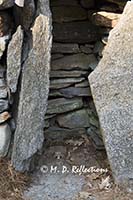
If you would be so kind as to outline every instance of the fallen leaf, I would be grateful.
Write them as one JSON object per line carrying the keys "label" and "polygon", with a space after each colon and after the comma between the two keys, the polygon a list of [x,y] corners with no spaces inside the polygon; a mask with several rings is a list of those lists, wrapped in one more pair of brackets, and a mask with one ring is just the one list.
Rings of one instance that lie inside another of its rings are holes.
{"label": "fallen leaf", "polygon": [[100,190],[101,190],[105,189],[106,190],[110,188],[111,187],[110,180],[110,176],[107,176],[104,180],[102,177],[102,180],[100,184],[99,185]]}

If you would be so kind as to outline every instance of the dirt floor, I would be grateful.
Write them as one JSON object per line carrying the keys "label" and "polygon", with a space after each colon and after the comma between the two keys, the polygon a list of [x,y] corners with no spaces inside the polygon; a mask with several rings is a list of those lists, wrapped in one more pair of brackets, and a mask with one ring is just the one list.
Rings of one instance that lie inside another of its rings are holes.
{"label": "dirt floor", "polygon": [[43,156],[41,156],[35,173],[33,173],[33,182],[28,189],[24,194],[26,200],[132,200],[131,195],[126,194],[120,190],[114,185],[106,155],[105,151],[96,151],[96,150],[89,139],[86,135],[83,135],[79,138],[74,138],[63,141],[65,142],[56,143],[52,142],[47,144],[44,150]]}
{"label": "dirt floor", "polygon": [[35,172],[29,176],[18,173],[15,172],[12,168],[9,161],[5,160],[1,160],[0,163],[1,170],[0,173],[0,200],[132,200],[131,194],[127,194],[121,191],[118,187],[114,185],[113,181],[107,160],[106,153],[103,151],[96,151],[88,137],[83,135],[79,138],[69,139],[64,142],[53,143],[46,143],[43,155],[39,158]]}

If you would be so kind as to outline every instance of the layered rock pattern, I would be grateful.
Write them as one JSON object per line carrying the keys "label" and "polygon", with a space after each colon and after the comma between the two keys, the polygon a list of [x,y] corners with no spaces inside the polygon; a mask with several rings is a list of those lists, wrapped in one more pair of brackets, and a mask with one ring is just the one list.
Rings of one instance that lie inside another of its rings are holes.
{"label": "layered rock pattern", "polygon": [[[66,135],[70,136],[75,136],[74,132],[77,133],[77,137],[80,133],[88,134],[90,138],[91,138],[97,149],[104,149],[98,118],[93,102],[89,84],[88,81],[88,76],[96,67],[99,61],[102,57],[102,53],[104,48],[107,43],[107,39],[110,31],[117,23],[121,15],[119,5],[107,2],[102,4],[97,3],[98,7],[98,13],[95,9],[96,5],[93,0],[70,1],[60,0],[62,1],[51,0],[51,9],[53,16],[53,39],[52,54],[50,78],[50,89],[47,113],[45,117],[47,125],[45,128],[45,133],[46,139],[51,139],[58,140],[66,138]],[[54,131],[58,132],[57,137]],[[112,9],[110,13],[110,4]],[[117,12],[114,11],[117,6]],[[60,135],[64,133],[64,137]]]}
{"label": "layered rock pattern", "polygon": [[[109,33],[119,20],[121,13],[126,2],[121,0],[116,1],[110,0],[102,0],[98,1],[90,0],[51,0],[51,4],[52,18],[50,12],[48,0],[26,0],[24,5],[19,6],[18,1],[6,0],[0,1],[0,125],[0,131],[3,139],[0,145],[0,156],[6,156],[9,151],[12,152],[12,163],[16,170],[22,171],[29,170],[30,165],[33,155],[40,150],[43,144],[44,138],[58,140],[83,134],[88,134],[91,138],[97,149],[103,149],[104,147],[100,130],[98,118],[93,101],[87,77],[96,67],[103,54],[103,50],[107,42]],[[50,72],[50,61],[52,33],[51,22],[53,17],[53,39],[51,66]],[[13,147],[12,151],[9,150],[11,135],[10,127],[14,133]],[[49,88],[50,88],[49,98],[47,103]],[[49,84],[49,73],[50,75],[50,87]],[[45,128],[44,135],[42,129]]]}
{"label": "layered rock pattern", "polygon": [[9,1],[3,0],[4,1],[0,1],[0,157],[3,157],[7,155],[9,148],[11,136],[11,131],[7,121],[9,121],[10,115],[10,94],[10,90],[7,84],[6,79],[6,72],[5,53],[7,45],[7,44],[11,36],[13,24],[12,18],[11,14],[4,10],[5,9],[6,9],[13,6],[13,1]]}

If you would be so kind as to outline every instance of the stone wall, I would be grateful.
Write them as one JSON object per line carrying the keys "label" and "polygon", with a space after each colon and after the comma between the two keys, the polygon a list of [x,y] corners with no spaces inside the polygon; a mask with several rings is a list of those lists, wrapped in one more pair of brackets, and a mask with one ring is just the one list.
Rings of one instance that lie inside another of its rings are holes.
{"label": "stone wall", "polygon": [[1,33],[0,44],[1,55],[0,66],[0,121],[1,124],[0,129],[1,140],[0,138],[0,157],[3,157],[10,153],[12,163],[16,170],[21,171],[29,170],[31,158],[42,147],[44,139],[44,126],[45,128],[44,118],[46,111],[48,94],[49,92],[49,77],[51,53],[52,37],[52,23],[51,13],[49,7],[49,0],[40,0],[36,1],[32,0],[26,0],[23,8],[17,5],[16,5],[13,0],[5,0],[0,2],[0,29]]}
{"label": "stone wall", "polygon": [[52,58],[50,78],[50,89],[47,113],[45,117],[47,126],[45,130],[45,137],[48,139],[54,139],[55,141],[69,137],[77,136],[82,134],[86,134],[91,138],[93,143],[97,149],[105,149],[101,138],[99,122],[91,94],[90,87],[88,81],[88,76],[96,67],[102,56],[103,50],[107,43],[109,32],[117,23],[121,15],[123,9],[124,3],[109,1],[79,0],[81,1],[73,0],[69,1],[63,0],[58,1],[56,0],[51,0],[51,8],[53,16],[53,37]]}
{"label": "stone wall", "polygon": [[[33,155],[41,149],[44,141],[44,137],[49,140],[52,139],[58,140],[80,135],[86,133],[90,136],[97,149],[103,149],[103,145],[102,138],[100,134],[99,122],[91,94],[87,76],[94,70],[102,56],[103,49],[107,43],[109,32],[117,23],[123,10],[126,0],[51,0],[51,4],[52,18],[48,0],[26,0],[23,8],[16,5],[13,0],[4,0],[0,2],[0,136],[0,157],[10,156],[15,169],[20,171],[29,170],[30,165]],[[51,23],[53,17],[53,41],[51,67],[50,73],[51,45],[52,38]],[[49,72],[50,74],[50,94],[49,91]],[[48,109],[47,104],[48,94],[49,92]]]}

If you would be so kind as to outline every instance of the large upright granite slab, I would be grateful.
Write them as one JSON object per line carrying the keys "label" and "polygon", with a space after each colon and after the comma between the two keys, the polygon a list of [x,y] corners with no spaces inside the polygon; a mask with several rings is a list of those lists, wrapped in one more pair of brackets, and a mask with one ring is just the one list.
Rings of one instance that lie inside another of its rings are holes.
{"label": "large upright granite slab", "polygon": [[119,22],[116,26],[111,32],[109,38],[108,44],[104,52],[103,58],[96,69],[91,74],[89,77],[89,80],[93,97],[99,117],[102,132],[108,156],[113,173],[114,177],[116,183],[124,187],[128,191],[133,192],[133,2],[128,2],[124,10],[124,12]]}
{"label": "large upright granite slab", "polygon": [[21,67],[21,57],[23,41],[23,31],[21,27],[22,26],[19,26],[16,31],[12,37],[12,38],[8,46],[7,55],[7,71],[6,75],[8,87],[10,88],[12,93],[15,93],[17,89],[18,81],[20,75]]}
{"label": "large upright granite slab", "polygon": [[23,66],[22,75],[22,79],[20,95],[18,112],[17,127],[15,133],[14,143],[12,157],[12,163],[16,170],[21,171],[29,170],[30,162],[32,157],[42,146],[44,140],[43,129],[45,127],[44,118],[46,110],[47,105],[47,101],[49,89],[49,82],[50,60],[50,55],[52,38],[51,27],[51,13],[49,7],[49,0],[38,0],[38,15],[35,20],[34,25],[32,28],[33,44],[32,48],[29,53],[28,57]]}

